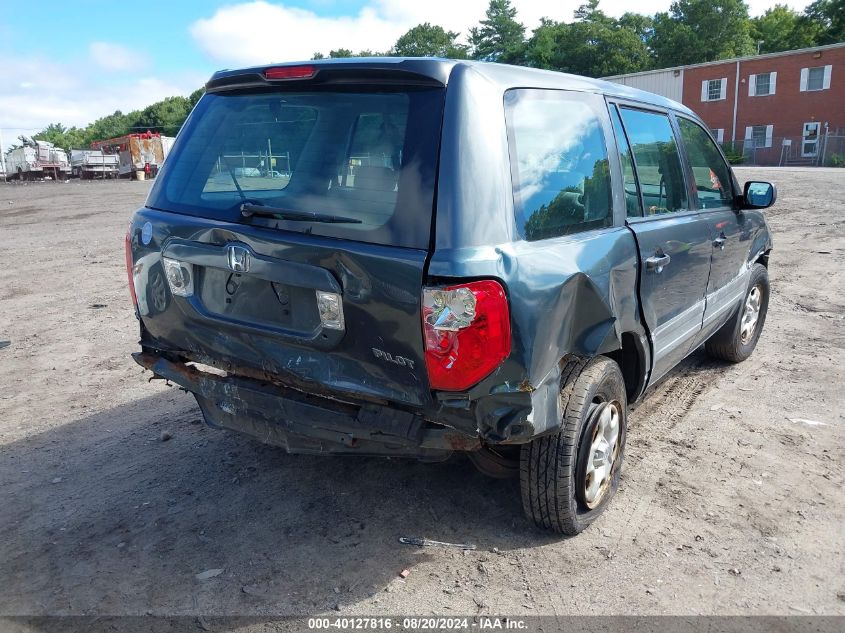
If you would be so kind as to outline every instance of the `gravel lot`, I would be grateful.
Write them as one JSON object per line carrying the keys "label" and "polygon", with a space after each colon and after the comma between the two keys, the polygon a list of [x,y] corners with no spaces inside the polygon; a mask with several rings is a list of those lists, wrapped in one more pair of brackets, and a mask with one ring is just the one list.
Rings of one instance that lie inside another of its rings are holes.
{"label": "gravel lot", "polygon": [[[337,614],[845,614],[845,431],[845,322],[845,169],[739,169],[739,179],[769,179],[778,185],[781,198],[769,214],[776,241],[770,267],[773,294],[765,330],[753,358],[739,366],[727,366],[696,352],[646,398],[633,413],[620,492],[606,514],[584,534],[569,541],[534,531],[522,516],[517,482],[487,480],[463,458],[435,465],[389,459],[300,457],[204,426],[191,396],[148,379],[128,356],[136,349],[137,329],[127,289],[122,240],[130,212],[143,202],[149,183],[117,181],[0,185],[0,340],[10,340],[0,360],[0,615],[75,614],[246,615]],[[478,551],[466,552],[399,545],[400,535],[478,544]]]}

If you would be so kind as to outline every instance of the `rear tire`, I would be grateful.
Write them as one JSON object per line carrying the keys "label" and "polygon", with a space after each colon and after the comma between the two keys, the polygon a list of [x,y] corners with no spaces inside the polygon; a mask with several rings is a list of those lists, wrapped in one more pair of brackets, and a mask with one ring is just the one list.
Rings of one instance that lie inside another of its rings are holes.
{"label": "rear tire", "polygon": [[580,533],[599,517],[615,493],[618,486],[625,445],[627,421],[627,401],[624,380],[619,366],[609,358],[597,357],[588,362],[578,359],[567,364],[562,373],[561,403],[564,413],[560,430],[554,434],[536,439],[521,448],[521,490],[525,515],[538,527],[571,536]]}
{"label": "rear tire", "polygon": [[755,348],[765,322],[770,294],[769,280],[766,267],[756,263],[752,269],[747,289],[742,303],[734,316],[705,343],[705,349],[709,355],[721,360],[736,363],[746,360],[751,355]]}

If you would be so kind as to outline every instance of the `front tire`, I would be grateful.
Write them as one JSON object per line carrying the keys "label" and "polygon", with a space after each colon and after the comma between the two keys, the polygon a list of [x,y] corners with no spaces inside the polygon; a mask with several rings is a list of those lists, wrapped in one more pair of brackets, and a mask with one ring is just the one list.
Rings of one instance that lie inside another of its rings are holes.
{"label": "front tire", "polygon": [[745,296],[742,304],[736,314],[705,343],[705,349],[709,355],[721,360],[736,363],[746,360],[751,355],[755,348],[765,322],[770,294],[769,280],[766,267],[760,264],[755,264],[752,270]]}
{"label": "front tire", "polygon": [[609,358],[597,357],[588,362],[578,359],[567,364],[562,373],[561,403],[564,413],[560,430],[554,434],[536,439],[522,447],[520,476],[523,505],[527,517],[538,527],[571,536],[581,532],[600,516],[615,493],[618,486],[625,445],[627,421],[627,400],[624,380],[619,366]]}

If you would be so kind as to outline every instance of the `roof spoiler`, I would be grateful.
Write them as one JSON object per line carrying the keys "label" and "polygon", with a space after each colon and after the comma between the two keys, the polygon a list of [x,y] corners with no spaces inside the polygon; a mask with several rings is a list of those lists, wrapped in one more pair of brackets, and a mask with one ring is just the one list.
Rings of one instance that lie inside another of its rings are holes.
{"label": "roof spoiler", "polygon": [[343,63],[333,62],[309,62],[293,64],[277,64],[215,73],[206,85],[206,92],[219,92],[254,88],[339,86],[354,84],[444,87],[454,63],[437,60],[397,60],[351,61],[343,60]]}

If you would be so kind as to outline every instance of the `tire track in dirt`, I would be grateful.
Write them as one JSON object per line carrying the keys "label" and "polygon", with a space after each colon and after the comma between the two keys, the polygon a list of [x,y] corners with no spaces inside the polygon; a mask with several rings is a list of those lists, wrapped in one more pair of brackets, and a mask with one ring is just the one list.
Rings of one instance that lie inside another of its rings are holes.
{"label": "tire track in dirt", "polygon": [[722,376],[729,366],[707,357],[703,351],[699,350],[685,360],[656,386],[648,392],[640,402],[632,406],[629,425],[633,424],[635,430],[651,428],[659,424],[663,427],[662,421],[668,421],[668,428],[673,428],[685,417],[696,401],[716,379]]}
{"label": "tire track in dirt", "polygon": [[[701,348],[685,360],[644,396],[642,400],[630,408],[628,443],[623,481],[627,479],[628,493],[637,497],[634,508],[620,533],[619,543],[632,536],[635,541],[652,523],[655,510],[654,502],[664,503],[668,500],[670,506],[678,505],[677,495],[684,494],[677,489],[665,490],[660,483],[671,476],[679,459],[688,459],[687,453],[696,450],[681,425],[698,399],[710,389],[730,366],[709,358]],[[668,459],[661,456],[671,455]]]}

